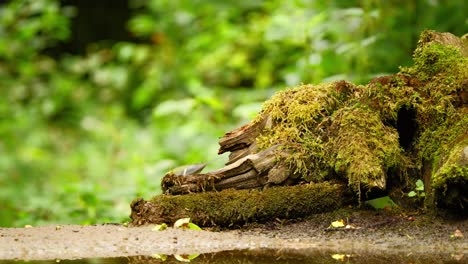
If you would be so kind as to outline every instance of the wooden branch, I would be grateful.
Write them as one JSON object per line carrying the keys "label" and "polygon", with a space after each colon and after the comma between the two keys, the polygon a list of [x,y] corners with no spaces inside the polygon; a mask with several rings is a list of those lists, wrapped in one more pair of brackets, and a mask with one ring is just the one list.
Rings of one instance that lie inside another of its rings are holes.
{"label": "wooden branch", "polygon": [[279,146],[274,146],[255,154],[251,154],[228,165],[220,169],[204,174],[177,175],[173,173],[169,173],[164,176],[162,180],[162,189],[164,193],[173,194],[179,194],[215,190],[221,190],[231,188],[241,189],[254,186],[259,187],[264,186],[268,181],[267,175],[269,170],[274,167],[276,160],[276,152]]}
{"label": "wooden branch", "polygon": [[254,143],[257,137],[265,127],[269,123],[271,118],[268,116],[259,121],[250,123],[232,131],[225,134],[219,141],[220,147],[218,154],[221,154],[225,152],[232,152],[238,150],[247,148]]}
{"label": "wooden branch", "polygon": [[256,153],[258,149],[256,144],[254,141],[250,146],[245,148],[232,151],[230,155],[229,156],[229,161],[225,164],[227,165],[231,164],[253,153]]}

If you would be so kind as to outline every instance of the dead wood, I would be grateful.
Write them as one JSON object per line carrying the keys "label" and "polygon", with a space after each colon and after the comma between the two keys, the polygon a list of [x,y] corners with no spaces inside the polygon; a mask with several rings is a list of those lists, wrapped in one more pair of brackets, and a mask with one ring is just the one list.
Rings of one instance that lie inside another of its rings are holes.
{"label": "dead wood", "polygon": [[162,179],[162,188],[164,193],[171,194],[180,194],[205,191],[218,191],[230,188],[240,189],[261,187],[271,182],[277,184],[283,182],[289,174],[285,170],[284,165],[278,166],[278,168],[271,170],[276,165],[277,153],[279,146],[274,146],[255,154],[250,154],[220,169],[204,174],[177,175],[173,173],[169,173]]}

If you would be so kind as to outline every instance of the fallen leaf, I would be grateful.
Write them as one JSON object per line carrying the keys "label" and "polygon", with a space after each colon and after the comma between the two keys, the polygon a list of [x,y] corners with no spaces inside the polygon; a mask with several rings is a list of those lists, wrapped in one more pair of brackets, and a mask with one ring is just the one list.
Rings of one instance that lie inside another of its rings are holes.
{"label": "fallen leaf", "polygon": [[460,261],[464,258],[464,254],[462,253],[458,254],[453,254],[451,255],[453,259],[457,260],[455,261]]}
{"label": "fallen leaf", "polygon": [[188,229],[193,230],[202,230],[199,226],[193,223],[188,223]]}
{"label": "fallen leaf", "polygon": [[195,230],[202,230],[200,227],[195,224],[190,222],[190,218],[184,218],[177,220],[174,224],[174,228],[186,229]]}
{"label": "fallen leaf", "polygon": [[161,259],[159,260],[164,261],[167,259],[167,255],[163,254],[154,254],[150,257],[157,259]]}
{"label": "fallen leaf", "polygon": [[152,230],[153,231],[160,231],[164,230],[168,227],[167,224],[163,223],[162,224],[158,224],[153,227]]}
{"label": "fallen leaf", "polygon": [[341,220],[335,221],[331,223],[331,227],[336,228],[343,227],[345,226],[344,221],[342,218]]}
{"label": "fallen leaf", "polygon": [[190,262],[189,256],[187,255],[174,255],[175,259],[182,262]]}
{"label": "fallen leaf", "polygon": [[188,228],[188,224],[190,223],[190,218],[180,218],[182,219],[178,219],[174,224],[174,228]]}
{"label": "fallen leaf", "polygon": [[395,207],[397,206],[395,202],[388,196],[383,196],[385,197],[382,197],[366,201],[365,203],[374,208],[375,209],[383,209],[387,207],[392,208],[390,207]]}
{"label": "fallen leaf", "polygon": [[456,229],[453,235],[455,238],[463,238],[464,236],[464,234],[458,229]]}
{"label": "fallen leaf", "polygon": [[331,255],[332,258],[336,260],[343,261],[344,261],[345,255],[346,254],[335,254]]}

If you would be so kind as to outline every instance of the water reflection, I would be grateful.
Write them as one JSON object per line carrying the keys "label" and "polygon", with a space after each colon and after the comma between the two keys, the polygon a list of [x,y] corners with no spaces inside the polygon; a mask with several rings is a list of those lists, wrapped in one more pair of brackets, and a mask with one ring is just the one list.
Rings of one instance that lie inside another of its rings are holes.
{"label": "water reflection", "polygon": [[[286,264],[308,264],[351,263],[357,264],[404,263],[420,264],[435,263],[467,263],[468,257],[462,254],[413,254],[409,253],[393,254],[348,254],[344,252],[292,251],[282,251],[264,250],[260,251],[233,251],[205,254],[201,254],[189,262],[201,264],[207,263],[226,264],[267,264],[271,263]],[[129,257],[98,259],[63,260],[51,261],[0,261],[0,264],[15,264],[19,263],[38,264],[50,264],[54,263],[69,264],[87,263],[88,264],[141,264],[152,263],[177,264],[184,263],[179,256],[167,256],[164,260],[150,256],[136,256],[134,257]]]}

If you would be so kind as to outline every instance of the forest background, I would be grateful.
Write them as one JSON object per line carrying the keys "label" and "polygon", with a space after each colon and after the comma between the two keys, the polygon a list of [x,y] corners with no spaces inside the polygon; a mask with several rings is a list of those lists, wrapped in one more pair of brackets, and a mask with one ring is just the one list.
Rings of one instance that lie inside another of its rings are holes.
{"label": "forest background", "polygon": [[228,159],[224,156],[217,157],[217,141],[224,133],[251,120],[260,109],[263,101],[279,90],[303,83],[318,83],[344,79],[360,85],[377,76],[398,72],[398,67],[410,65],[412,52],[421,31],[428,28],[461,36],[468,32],[467,0],[444,1],[428,0],[393,1],[355,0],[346,1],[282,0],[261,1],[257,0],[108,0],[92,1],[70,0],[13,0],[0,3],[0,227],[69,223],[83,224],[126,221],[130,212],[129,203],[136,197],[148,198],[160,192],[160,179],[168,170],[181,165],[209,161],[208,168],[219,168]]}

